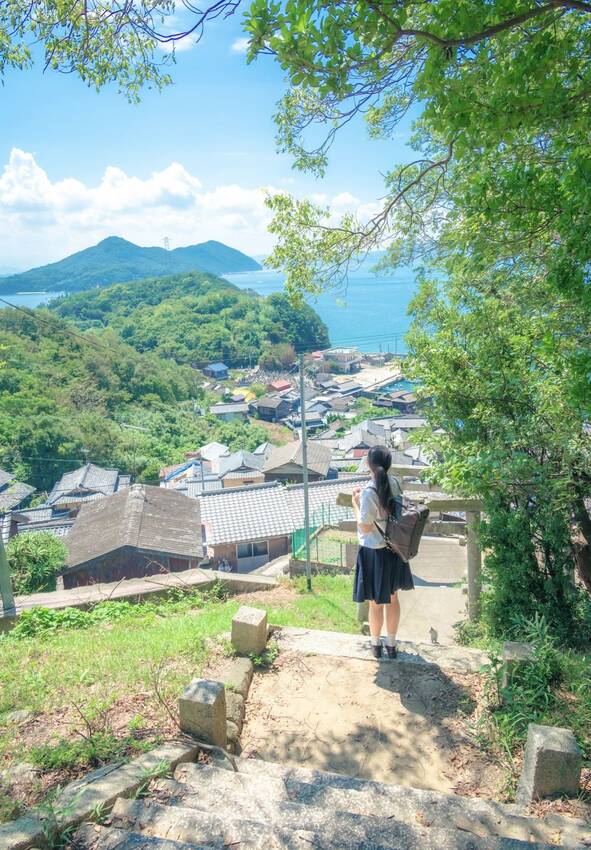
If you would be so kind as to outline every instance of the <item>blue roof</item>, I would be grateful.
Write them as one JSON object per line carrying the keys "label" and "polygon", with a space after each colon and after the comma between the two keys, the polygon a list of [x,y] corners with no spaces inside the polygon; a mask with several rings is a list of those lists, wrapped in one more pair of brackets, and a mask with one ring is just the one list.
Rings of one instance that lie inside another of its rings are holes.
{"label": "blue roof", "polygon": [[193,466],[200,469],[201,467],[201,462],[191,459],[184,464],[180,465],[172,470],[164,477],[164,481],[167,481],[175,477]]}
{"label": "blue roof", "polygon": [[208,364],[207,369],[217,371],[223,371],[221,370],[227,371],[228,367],[224,364],[220,362],[216,363],[210,364]]}

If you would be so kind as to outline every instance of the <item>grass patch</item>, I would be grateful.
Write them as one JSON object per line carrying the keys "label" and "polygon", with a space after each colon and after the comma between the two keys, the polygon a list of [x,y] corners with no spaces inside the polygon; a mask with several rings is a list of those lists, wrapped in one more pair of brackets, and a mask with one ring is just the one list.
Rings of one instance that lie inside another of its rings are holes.
{"label": "grass patch", "polygon": [[584,766],[591,766],[591,670],[588,656],[560,646],[549,630],[544,617],[537,617],[533,620],[521,622],[510,637],[531,644],[534,650],[532,663],[516,666],[507,683],[503,685],[502,642],[489,638],[483,625],[477,624],[460,624],[459,633],[463,643],[485,649],[491,657],[491,664],[485,671],[482,712],[476,732],[481,745],[499,759],[506,769],[505,796],[509,799],[513,798],[519,774],[521,758],[529,724],[565,727],[572,730],[581,749]]}
{"label": "grass patch", "polygon": [[[12,760],[28,760],[46,771],[92,767],[120,757],[125,758],[155,743],[166,718],[154,695],[154,670],[163,669],[162,690],[172,706],[186,682],[204,672],[213,651],[226,655],[227,649],[221,635],[230,630],[232,618],[243,600],[225,597],[223,586],[213,592],[177,591],[162,599],[137,605],[124,602],[104,602],[87,611],[34,609],[23,616],[14,630],[0,638],[0,767],[8,766]],[[258,594],[254,604],[267,610],[271,624],[355,632],[359,630],[351,597],[351,578],[347,576],[314,576],[312,593],[306,592],[305,579],[299,579],[273,591]],[[3,714],[22,707],[35,712],[36,720],[15,732],[2,724]],[[0,798],[0,819],[10,819],[14,809]],[[115,728],[114,716],[129,708],[127,720]]]}

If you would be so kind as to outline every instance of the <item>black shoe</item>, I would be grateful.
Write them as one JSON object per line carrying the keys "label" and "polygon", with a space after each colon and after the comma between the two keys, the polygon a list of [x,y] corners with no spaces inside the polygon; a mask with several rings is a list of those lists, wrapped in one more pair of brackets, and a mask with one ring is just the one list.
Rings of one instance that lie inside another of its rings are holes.
{"label": "black shoe", "polygon": [[376,659],[380,659],[382,656],[382,645],[381,643],[377,645],[373,644],[371,646],[373,655]]}
{"label": "black shoe", "polygon": [[397,648],[395,645],[393,646],[386,645],[386,649],[387,655],[389,659],[395,659],[397,656]]}

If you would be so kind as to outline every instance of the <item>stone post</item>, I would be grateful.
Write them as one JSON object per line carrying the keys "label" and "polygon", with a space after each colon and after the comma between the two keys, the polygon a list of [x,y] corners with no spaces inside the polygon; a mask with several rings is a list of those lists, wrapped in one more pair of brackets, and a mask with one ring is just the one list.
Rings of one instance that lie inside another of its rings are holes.
{"label": "stone post", "polygon": [[215,681],[200,679],[195,679],[187,686],[179,699],[179,710],[180,726],[182,731],[202,741],[225,748],[227,744],[227,726],[225,688],[223,683]]}
{"label": "stone post", "polygon": [[357,619],[360,624],[361,631],[364,635],[368,630],[365,624],[368,623],[369,613],[369,601],[357,603]]}
{"label": "stone post", "polygon": [[8,563],[2,540],[0,537],[0,601],[2,602],[3,616],[14,616],[15,612],[15,606]]}
{"label": "stone post", "polygon": [[468,594],[468,619],[473,621],[478,618],[480,607],[481,579],[481,554],[477,542],[476,531],[478,523],[480,519],[480,511],[466,511],[467,541],[467,572]]}
{"label": "stone post", "polygon": [[501,684],[502,688],[507,688],[511,681],[514,672],[522,666],[533,662],[535,655],[534,648],[531,644],[511,641],[507,641],[503,645],[502,662],[503,660],[502,680]]}
{"label": "stone post", "polygon": [[522,805],[528,805],[535,800],[565,795],[576,796],[579,789],[581,770],[581,754],[573,733],[569,729],[529,724],[523,767],[517,790],[517,802]]}
{"label": "stone post", "polygon": [[260,654],[266,648],[268,633],[267,616],[266,611],[246,606],[242,606],[232,619],[231,642],[238,654],[247,655],[251,653]]}

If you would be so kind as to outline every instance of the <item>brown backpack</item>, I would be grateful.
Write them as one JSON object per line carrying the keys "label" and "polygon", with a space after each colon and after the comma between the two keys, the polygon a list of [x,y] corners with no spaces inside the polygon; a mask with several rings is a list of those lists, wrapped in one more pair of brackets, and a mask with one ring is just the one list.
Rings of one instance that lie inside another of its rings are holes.
{"label": "brown backpack", "polygon": [[398,495],[395,499],[395,514],[389,516],[386,520],[385,528],[381,528],[376,521],[374,524],[383,538],[387,548],[407,562],[416,556],[418,552],[421,538],[430,512],[426,506],[407,502]]}

